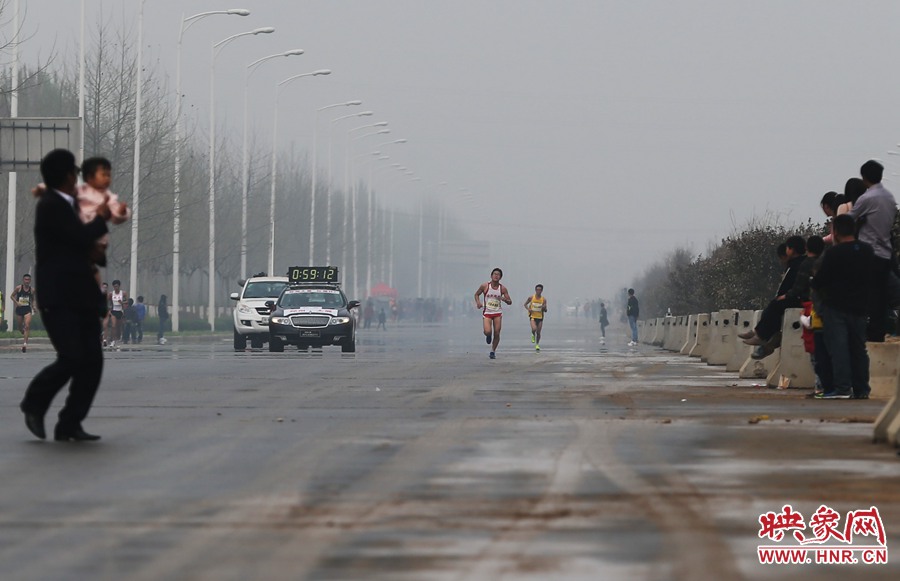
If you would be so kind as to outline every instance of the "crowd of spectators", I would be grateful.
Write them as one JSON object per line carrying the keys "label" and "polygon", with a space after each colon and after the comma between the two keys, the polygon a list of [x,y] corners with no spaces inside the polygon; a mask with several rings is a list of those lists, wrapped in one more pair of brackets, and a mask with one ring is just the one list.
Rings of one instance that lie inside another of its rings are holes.
{"label": "crowd of spectators", "polygon": [[764,359],[780,346],[782,321],[786,308],[804,308],[803,322],[805,345],[811,357],[816,375],[816,388],[810,396],[826,399],[867,399],[869,395],[869,363],[866,342],[883,342],[888,332],[888,322],[897,301],[888,290],[899,286],[897,251],[900,246],[898,211],[895,198],[882,184],[883,165],[871,159],[862,165],[859,178],[852,178],[846,182],[843,194],[828,191],[819,204],[829,220],[827,235],[808,237],[791,236],[776,250],[785,270],[775,296],[763,311],[755,328],[739,336],[746,344],[754,346],[753,359]]}

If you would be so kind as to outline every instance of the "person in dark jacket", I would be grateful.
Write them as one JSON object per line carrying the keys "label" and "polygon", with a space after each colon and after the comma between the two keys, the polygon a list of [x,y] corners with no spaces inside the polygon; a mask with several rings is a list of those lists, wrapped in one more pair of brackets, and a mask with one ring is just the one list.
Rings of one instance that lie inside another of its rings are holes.
{"label": "person in dark jacket", "polygon": [[821,298],[821,313],[825,343],[832,363],[832,389],[820,395],[825,399],[868,399],[870,390],[869,381],[869,359],[866,348],[867,317],[870,287],[875,274],[873,266],[878,259],[871,245],[856,239],[855,232],[856,224],[850,213],[835,217],[834,224],[835,246],[825,252],[821,264],[811,282],[811,286]]}
{"label": "person in dark jacket", "polygon": [[160,297],[157,309],[158,309],[159,326],[157,338],[158,344],[162,345],[167,342],[164,336],[167,322],[169,318],[169,311],[167,303],[167,296],[164,294]]}
{"label": "person in dark jacket", "polygon": [[786,240],[787,267],[775,297],[762,312],[758,323],[751,334],[739,335],[747,345],[760,346],[771,340],[775,334],[781,330],[783,316],[786,309],[801,307],[803,302],[807,301],[809,296],[809,280],[812,268],[812,261],[806,259],[806,241],[801,236],[792,236]]}
{"label": "person in dark jacket", "polygon": [[73,154],[69,150],[55,149],[45,155],[40,164],[40,169],[46,188],[36,205],[34,230],[36,255],[37,301],[43,324],[57,353],[57,359],[38,373],[28,386],[20,407],[25,416],[26,427],[38,438],[45,439],[44,417],[55,396],[70,381],[69,394],[61,411],[54,432],[54,439],[58,441],[97,441],[100,437],[87,433],[81,425],[90,410],[102,376],[103,354],[100,339],[100,321],[103,299],[95,279],[89,255],[97,240],[107,232],[106,220],[110,219],[110,211],[105,202],[98,207],[98,215],[89,223],[83,224],[77,215],[76,186],[79,169]]}
{"label": "person in dark jacket", "polygon": [[637,321],[639,316],[639,302],[635,295],[635,291],[632,287],[627,290],[628,296],[626,307],[626,314],[631,330],[632,336],[628,346],[636,346],[638,343]]}

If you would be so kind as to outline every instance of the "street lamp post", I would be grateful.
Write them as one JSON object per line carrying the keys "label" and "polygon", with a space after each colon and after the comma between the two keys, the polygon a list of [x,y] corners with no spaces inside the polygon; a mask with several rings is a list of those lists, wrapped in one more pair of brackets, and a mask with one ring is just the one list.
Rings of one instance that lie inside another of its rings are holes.
{"label": "street lamp post", "polygon": [[247,244],[249,181],[248,125],[248,104],[249,78],[262,63],[275,58],[301,55],[305,52],[301,49],[293,49],[285,52],[269,55],[256,60],[248,65],[245,70],[244,87],[243,138],[242,185],[241,247],[241,279],[246,279]]}
{"label": "street lamp post", "polygon": [[196,22],[206,17],[214,15],[229,15],[246,16],[250,14],[250,10],[240,9],[223,10],[203,12],[187,17],[182,16],[176,50],[176,97],[174,149],[173,226],[173,287],[171,301],[171,314],[173,331],[179,331],[180,261],[180,166],[182,93],[181,84],[181,53],[184,33]]}
{"label": "street lamp post", "polygon": [[[337,103],[318,108],[316,111],[314,119],[312,171],[312,197],[315,198],[317,187],[317,140],[318,116],[321,111],[343,106],[357,106],[363,103],[359,100]],[[330,185],[325,189],[327,190],[326,205],[326,265],[331,265],[330,260],[331,213],[331,208]],[[314,251],[315,242],[314,238],[315,234],[315,216],[311,210],[310,217],[309,265],[315,264]],[[328,178],[330,183],[330,172]]]}
{"label": "street lamp post", "polygon": [[131,235],[129,292],[136,296],[137,292],[137,258],[139,223],[139,200],[140,166],[141,128],[142,104],[142,60],[144,0],[140,0],[139,5],[138,32],[138,45],[136,59],[135,118],[135,126],[133,168],[132,224]]}
{"label": "street lamp post", "polygon": [[[331,221],[332,213],[331,209],[332,199],[332,173],[333,131],[335,123],[343,119],[373,115],[373,111],[364,111],[362,112],[342,116],[331,120],[328,135],[328,169],[326,189],[327,202],[326,219],[326,225],[329,235],[326,239],[326,263],[331,266]],[[342,267],[346,262],[346,244],[342,244]],[[345,219],[343,223],[344,230],[346,227],[346,207],[344,213]]]}
{"label": "street lamp post", "polygon": [[[373,227],[374,215],[373,202],[372,165],[370,165],[370,173],[368,187],[368,204],[367,213],[368,217],[367,232],[367,251],[368,255],[367,260],[366,286],[367,290],[372,288],[372,279],[373,243],[374,239],[373,234]],[[402,144],[407,143],[408,139],[397,139],[378,144],[374,147],[379,147],[387,145]]]}
{"label": "street lamp post", "polygon": [[[291,82],[300,78],[314,76],[331,75],[330,69],[321,69],[315,71],[294,75],[276,83],[274,91],[273,118],[273,134],[270,208],[269,216],[270,218],[270,232],[268,266],[268,272],[271,276],[274,272],[275,228],[275,212],[277,169],[277,139],[278,117],[278,101],[281,87]],[[314,213],[314,205],[315,199],[314,192],[312,192],[312,205],[311,213]]]}
{"label": "street lamp post", "polygon": [[234,40],[244,36],[272,33],[276,30],[272,27],[264,27],[232,35],[216,43],[211,46],[210,81],[210,116],[209,171],[209,271],[208,320],[211,330],[215,332],[215,312],[216,308],[215,295],[215,145],[215,61],[218,54],[225,45]]}

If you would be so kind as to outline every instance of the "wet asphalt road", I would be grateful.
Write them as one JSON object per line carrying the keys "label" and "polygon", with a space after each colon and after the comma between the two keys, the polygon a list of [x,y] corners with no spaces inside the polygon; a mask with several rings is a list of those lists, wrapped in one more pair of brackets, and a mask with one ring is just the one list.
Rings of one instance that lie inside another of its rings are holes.
{"label": "wet asphalt road", "polygon": [[[17,406],[29,378],[51,359],[51,351],[35,346],[25,355],[8,348],[0,354],[0,466],[0,578],[5,580],[158,579],[680,579],[747,578],[804,579],[897,578],[898,565],[759,565],[756,555],[758,516],[788,503],[810,515],[823,502],[840,512],[877,505],[886,526],[889,549],[900,536],[900,461],[890,448],[870,444],[871,424],[884,402],[809,401],[796,391],[772,391],[715,368],[647,346],[628,350],[622,328],[611,328],[609,349],[600,349],[597,326],[582,319],[547,320],[542,353],[534,353],[524,319],[508,315],[497,361],[489,361],[478,318],[439,325],[361,331],[357,354],[343,355],[338,347],[310,353],[232,352],[229,340],[181,342],[108,353],[103,384],[85,428],[104,437],[98,444],[38,442],[27,433]],[[750,424],[748,420],[764,414],[770,419]]]}

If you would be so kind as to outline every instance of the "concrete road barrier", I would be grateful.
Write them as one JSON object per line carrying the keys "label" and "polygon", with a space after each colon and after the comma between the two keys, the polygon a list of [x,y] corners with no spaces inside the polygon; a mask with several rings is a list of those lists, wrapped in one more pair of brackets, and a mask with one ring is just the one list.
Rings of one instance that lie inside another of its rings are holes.
{"label": "concrete road barrier", "polygon": [[646,344],[650,344],[655,334],[656,330],[656,319],[649,319],[646,320],[643,333],[639,333],[639,341]]}
{"label": "concrete road barrier", "polygon": [[685,334],[686,335],[684,344],[680,348],[679,352],[684,355],[688,355],[696,340],[698,325],[697,321],[699,315],[693,314],[688,316],[688,319],[686,325],[687,328]]}
{"label": "concrete road barrier", "polygon": [[752,352],[752,347],[744,344],[742,340],[736,336],[739,334],[748,331],[754,328],[753,322],[754,314],[754,310],[738,310],[734,327],[734,347],[730,358],[726,365],[726,371],[734,371],[739,372],[744,363],[749,359]]}
{"label": "concrete road barrier", "polygon": [[874,424],[873,439],[876,442],[886,442],[893,446],[900,446],[900,375],[896,375],[894,379],[893,394],[887,404],[880,413]]}
{"label": "concrete road barrier", "polygon": [[[750,347],[747,358],[739,370],[739,377],[743,379],[767,379],[771,372],[777,365],[780,358],[781,348],[777,349],[769,356],[761,360],[755,360],[750,357],[750,353],[752,353],[752,347]],[[759,321],[762,310],[755,311],[752,319],[751,328],[755,328]]]}
{"label": "concrete road barrier", "polygon": [[697,328],[695,341],[688,354],[689,356],[702,358],[708,347],[710,332],[710,313],[702,313],[697,315]]}
{"label": "concrete road barrier", "polygon": [[802,309],[796,308],[786,309],[783,318],[781,352],[778,364],[767,377],[767,384],[771,386],[779,386],[782,376],[788,379],[790,388],[815,388],[815,375],[809,354],[805,350],[802,335],[802,328],[799,321]]}
{"label": "concrete road barrier", "polygon": [[710,365],[725,365],[731,357],[734,350],[734,344],[736,337],[734,330],[737,310],[729,309],[718,311],[717,324],[711,329],[710,346],[710,352],[706,362]]}
{"label": "concrete road barrier", "polygon": [[687,315],[677,316],[672,336],[668,350],[675,352],[680,352],[687,340],[688,319]]}
{"label": "concrete road barrier", "polygon": [[879,343],[867,342],[866,347],[868,352],[870,363],[869,367],[870,375],[871,398],[882,399],[889,399],[895,395],[900,375],[900,343]]}
{"label": "concrete road barrier", "polygon": [[715,335],[715,330],[719,325],[719,314],[717,310],[709,314],[710,317],[704,350],[701,356],[701,362],[708,363],[708,360],[711,350],[713,336]]}

